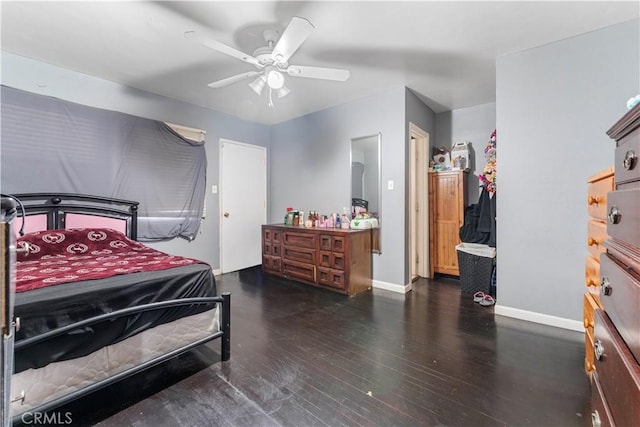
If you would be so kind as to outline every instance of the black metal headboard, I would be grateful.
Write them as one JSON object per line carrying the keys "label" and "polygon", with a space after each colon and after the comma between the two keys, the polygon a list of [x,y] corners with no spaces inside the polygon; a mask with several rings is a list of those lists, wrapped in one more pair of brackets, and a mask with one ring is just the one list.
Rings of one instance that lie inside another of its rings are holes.
{"label": "black metal headboard", "polygon": [[[26,216],[41,214],[47,214],[47,229],[64,229],[66,214],[73,213],[118,219],[126,221],[127,234],[129,238],[137,240],[137,219],[139,202],[120,199],[78,194],[60,193],[25,193],[10,195],[21,201]],[[17,215],[21,216],[22,212],[18,209]]]}

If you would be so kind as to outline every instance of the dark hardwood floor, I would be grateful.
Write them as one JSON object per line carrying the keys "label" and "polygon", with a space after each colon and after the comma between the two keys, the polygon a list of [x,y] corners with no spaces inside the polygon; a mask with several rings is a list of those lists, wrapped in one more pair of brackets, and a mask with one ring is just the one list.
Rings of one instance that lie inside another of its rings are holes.
{"label": "dark hardwood floor", "polygon": [[469,294],[461,294],[457,280],[445,279],[416,281],[412,292],[405,295],[373,290],[351,298],[281,279],[262,275],[258,267],[218,277],[219,288],[232,294],[232,340],[231,361],[220,363],[218,340],[165,364],[93,394],[59,410],[71,412],[75,425],[127,426],[544,426],[584,426],[590,423],[589,384],[583,370],[584,347],[583,334],[495,316],[492,307],[480,307]]}

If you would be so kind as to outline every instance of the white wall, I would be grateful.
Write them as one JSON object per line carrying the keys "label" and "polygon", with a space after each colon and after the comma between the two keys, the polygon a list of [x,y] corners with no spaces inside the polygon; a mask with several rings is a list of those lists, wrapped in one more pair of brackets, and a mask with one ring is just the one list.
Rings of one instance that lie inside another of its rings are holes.
{"label": "white wall", "polygon": [[201,231],[194,241],[190,242],[181,239],[149,244],[157,249],[178,255],[199,258],[209,263],[215,269],[219,268],[219,203],[218,194],[211,194],[211,185],[219,182],[219,139],[224,138],[269,147],[269,126],[242,120],[232,116],[128,87],[120,84],[65,69],[3,51],[1,57],[1,84],[39,94],[51,96],[89,106],[122,112],[147,118],[175,123],[201,129],[207,131],[206,144],[207,162],[207,209],[208,215],[201,227]]}
{"label": "white wall", "polygon": [[[490,139],[491,133],[496,127],[496,103],[488,103],[436,114],[436,130],[435,141],[431,147],[446,147],[450,149],[455,142],[466,141],[471,142],[470,149],[471,154],[470,165],[471,169],[467,180],[468,188],[467,195],[469,204],[477,203],[480,191],[478,175],[483,172],[486,161],[484,154],[484,150]],[[500,139],[498,134],[497,145],[499,151]]]}
{"label": "white wall", "polygon": [[640,28],[638,19],[552,44],[498,58],[497,63],[498,194],[497,207],[497,312],[518,316],[533,312],[555,317],[536,316],[537,320],[571,319],[579,329],[582,317],[582,295],[586,289],[584,282],[587,213],[586,208],[587,187],[586,181],[589,176],[613,164],[614,144],[605,133],[615,121],[626,112],[626,100],[640,92]]}

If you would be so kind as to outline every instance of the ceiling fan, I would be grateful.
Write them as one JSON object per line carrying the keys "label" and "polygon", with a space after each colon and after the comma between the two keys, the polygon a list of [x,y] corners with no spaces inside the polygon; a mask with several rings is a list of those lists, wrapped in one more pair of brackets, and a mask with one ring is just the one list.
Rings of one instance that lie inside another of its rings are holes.
{"label": "ceiling fan", "polygon": [[314,27],[307,19],[293,16],[280,37],[276,30],[269,29],[262,32],[267,45],[257,49],[250,55],[217,41],[201,35],[194,31],[186,31],[184,34],[186,38],[255,66],[258,71],[250,71],[222,79],[208,84],[210,88],[220,88],[249,78],[256,77],[248,86],[258,95],[261,95],[266,85],[269,89],[269,106],[273,107],[272,96],[273,91],[279,99],[285,96],[291,91],[285,84],[284,74],[294,77],[300,77],[340,81],[346,81],[350,75],[349,70],[343,69],[297,65],[290,65],[288,61],[310,34]]}

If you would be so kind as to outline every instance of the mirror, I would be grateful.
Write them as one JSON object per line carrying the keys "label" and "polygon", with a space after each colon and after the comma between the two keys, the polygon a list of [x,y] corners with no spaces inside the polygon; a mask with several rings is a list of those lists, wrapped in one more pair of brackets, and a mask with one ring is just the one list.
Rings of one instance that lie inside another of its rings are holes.
{"label": "mirror", "polygon": [[379,226],[381,218],[381,141],[381,133],[363,137],[353,138],[351,141],[351,205],[352,217],[361,212],[366,211],[373,217],[377,219],[378,227],[373,228],[372,233],[372,251],[375,253],[381,253]]}

